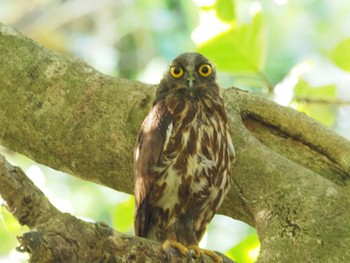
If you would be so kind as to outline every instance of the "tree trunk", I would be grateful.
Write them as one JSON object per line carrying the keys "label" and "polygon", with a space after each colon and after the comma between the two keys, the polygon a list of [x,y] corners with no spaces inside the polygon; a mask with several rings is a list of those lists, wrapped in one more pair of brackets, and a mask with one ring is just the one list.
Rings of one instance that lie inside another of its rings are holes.
{"label": "tree trunk", "polygon": [[[223,91],[230,124],[230,129],[238,160],[233,168],[233,180],[231,190],[219,212],[255,226],[261,243],[261,250],[258,262],[350,262],[350,143],[316,121],[292,109],[280,106],[262,97],[232,88]],[[90,181],[96,182],[123,192],[133,193],[132,159],[134,142],[142,120],[149,110],[155,87],[139,82],[112,78],[96,71],[81,60],[50,51],[8,27],[0,24],[0,144],[25,155],[40,163]],[[53,242],[44,243],[47,238],[46,228],[50,221],[41,220],[46,216],[40,219],[33,217],[34,222],[29,223],[19,217],[21,224],[27,224],[34,229],[40,225],[36,246],[51,244],[50,256],[56,248]],[[10,207],[15,203],[15,209],[22,209],[27,198],[16,200],[19,196],[6,197],[10,191],[3,182],[10,179],[0,174],[0,193]],[[122,237],[103,225],[97,226],[92,224],[87,227],[94,230],[96,244],[105,237],[115,236]],[[41,212],[45,209],[58,218],[56,222],[72,222],[78,219],[62,219],[62,215],[47,203],[44,207],[35,204],[33,211]],[[92,238],[84,235],[78,241],[83,243]],[[31,260],[35,262],[35,251],[31,249]],[[110,243],[104,241],[100,246],[111,247]],[[79,230],[80,225],[72,224],[72,229]],[[71,253],[72,258],[77,259],[78,254]],[[130,261],[138,259],[133,253]],[[140,240],[140,244],[154,244]],[[17,191],[23,186],[18,185]],[[159,258],[160,263],[165,258]]]}

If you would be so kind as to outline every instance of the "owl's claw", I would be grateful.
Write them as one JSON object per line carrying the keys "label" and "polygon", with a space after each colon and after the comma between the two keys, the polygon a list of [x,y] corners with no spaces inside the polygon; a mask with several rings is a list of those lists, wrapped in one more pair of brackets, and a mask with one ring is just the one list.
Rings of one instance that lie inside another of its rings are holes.
{"label": "owl's claw", "polygon": [[187,248],[190,250],[191,255],[192,255],[196,258],[198,258],[204,255],[205,255],[211,258],[213,262],[218,263],[222,263],[223,261],[222,257],[219,256],[219,255],[212,251],[199,248],[197,245],[192,245]]}
{"label": "owl's claw", "polygon": [[188,263],[190,259],[190,254],[188,249],[186,247],[179,243],[175,241],[171,240],[166,240],[162,245],[162,250],[168,258],[169,262],[177,262],[178,257],[175,258],[170,256],[170,255],[177,254],[178,256],[187,258]]}
{"label": "owl's claw", "polygon": [[[163,243],[162,248],[162,250],[165,254],[167,256],[168,262],[174,263],[178,261],[183,257],[187,258],[187,262],[203,262],[203,258],[203,256],[207,258],[209,257],[212,260],[208,262],[222,263],[223,261],[222,257],[216,253],[212,251],[199,248],[197,245],[191,245],[187,247],[187,248],[178,242],[171,240],[167,240]],[[174,259],[174,254],[178,256]]]}

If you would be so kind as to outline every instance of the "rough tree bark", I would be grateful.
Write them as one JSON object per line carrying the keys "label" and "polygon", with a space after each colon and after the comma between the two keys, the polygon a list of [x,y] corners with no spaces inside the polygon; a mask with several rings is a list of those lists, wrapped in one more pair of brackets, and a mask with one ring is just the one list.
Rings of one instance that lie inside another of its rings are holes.
{"label": "rough tree bark", "polygon": [[[247,222],[257,229],[261,245],[261,251],[258,262],[350,262],[350,143],[316,121],[287,107],[280,106],[262,97],[232,88],[223,91],[230,122],[231,133],[237,153],[238,160],[233,169],[232,188],[219,213]],[[133,187],[132,162],[132,151],[136,135],[142,120],[149,110],[155,87],[147,84],[105,76],[78,59],[50,51],[6,26],[0,24],[0,144],[25,155],[43,164],[84,179],[99,183],[120,191],[132,193]],[[29,213],[22,204],[32,203],[33,189],[25,195],[13,195],[11,191],[22,192],[20,183],[12,190],[5,186],[7,181],[16,177],[13,168],[3,165],[11,176],[5,176],[6,172],[0,173],[0,193],[10,206],[23,224],[28,224],[33,230],[31,239],[37,248],[41,245],[51,249],[50,255],[55,254],[55,247],[50,247],[45,231],[48,224],[54,225],[77,220],[73,217],[65,218],[47,202],[34,205]],[[132,240],[151,247],[153,243],[124,236],[111,230],[103,224],[93,225],[81,221],[70,226],[100,234],[101,239],[106,236]],[[66,246],[59,249],[67,249],[77,260],[80,254]],[[100,243],[93,241],[108,248],[100,253],[110,253],[111,243]],[[84,235],[78,241],[85,245],[91,237]],[[62,232],[56,235],[69,243],[69,238]],[[138,253],[133,250],[129,260],[136,260]],[[39,219],[32,215],[41,212],[46,215]],[[34,262],[36,251],[32,249],[31,254]],[[58,219],[45,222],[48,217]],[[160,257],[159,262],[165,259]]]}

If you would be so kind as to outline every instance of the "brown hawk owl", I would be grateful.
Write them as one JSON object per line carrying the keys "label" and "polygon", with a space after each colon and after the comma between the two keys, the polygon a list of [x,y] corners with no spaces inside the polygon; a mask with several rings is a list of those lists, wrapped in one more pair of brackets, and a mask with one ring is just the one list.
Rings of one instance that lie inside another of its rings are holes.
{"label": "brown hawk owl", "polygon": [[144,121],[138,137],[135,152],[135,196],[136,202],[134,226],[136,235],[161,242],[168,240],[178,242],[187,247],[198,244],[207,226],[220,206],[230,187],[230,175],[231,163],[234,158],[234,149],[228,129],[227,117],[216,79],[215,69],[205,57],[198,53],[182,53],[171,64],[160,83],[151,109]]}

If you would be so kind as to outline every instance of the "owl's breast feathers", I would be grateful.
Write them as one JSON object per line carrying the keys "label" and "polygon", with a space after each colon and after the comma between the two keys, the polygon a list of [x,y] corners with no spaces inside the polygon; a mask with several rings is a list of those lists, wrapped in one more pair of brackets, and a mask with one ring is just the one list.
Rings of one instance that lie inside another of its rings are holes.
{"label": "owl's breast feathers", "polygon": [[156,102],[143,124],[135,152],[135,186],[136,208],[135,229],[137,235],[152,238],[150,233],[151,224],[155,224],[159,227],[165,229],[177,220],[185,218],[192,221],[198,240],[203,233],[207,224],[211,219],[221,204],[230,187],[230,173],[231,163],[234,158],[234,150],[228,130],[226,113],[224,107],[223,101],[219,95],[213,98],[212,94],[206,93],[200,96],[190,97],[168,96]]}

